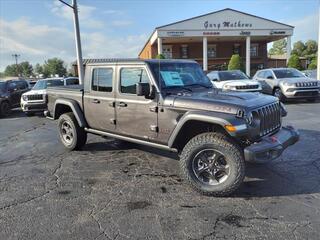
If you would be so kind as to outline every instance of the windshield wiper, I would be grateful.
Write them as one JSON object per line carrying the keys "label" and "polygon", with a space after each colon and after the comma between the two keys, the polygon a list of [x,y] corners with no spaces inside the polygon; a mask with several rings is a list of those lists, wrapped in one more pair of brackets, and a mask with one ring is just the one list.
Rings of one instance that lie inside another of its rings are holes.
{"label": "windshield wiper", "polygon": [[168,90],[172,89],[179,90],[186,90],[190,92],[193,92],[192,89],[189,88],[184,86],[173,86],[169,87],[166,87],[163,89]]}
{"label": "windshield wiper", "polygon": [[210,86],[202,84],[197,83],[193,83],[195,84],[186,85],[187,87],[190,86],[199,86],[207,88],[212,88]]}

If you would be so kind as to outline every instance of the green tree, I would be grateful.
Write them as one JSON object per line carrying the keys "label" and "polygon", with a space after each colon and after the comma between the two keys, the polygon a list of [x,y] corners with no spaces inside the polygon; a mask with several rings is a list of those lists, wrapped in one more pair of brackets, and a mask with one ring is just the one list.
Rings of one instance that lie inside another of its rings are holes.
{"label": "green tree", "polygon": [[272,55],[284,55],[282,54],[286,53],[286,49],[287,43],[286,39],[279,39],[281,40],[274,41],[272,46],[269,51],[269,54]]}
{"label": "green tree", "polygon": [[43,66],[43,73],[45,77],[51,76],[58,75],[62,77],[62,76],[66,76],[67,71],[63,60],[57,58],[54,58],[46,60]]}
{"label": "green tree", "polygon": [[18,66],[15,64],[11,64],[13,65],[9,65],[6,67],[4,72],[5,76],[11,76],[9,77],[18,76],[19,72],[18,70],[19,70]]}
{"label": "green tree", "polygon": [[295,68],[299,70],[302,70],[302,67],[299,60],[299,56],[298,56],[294,54],[290,56],[288,63],[288,67]]}
{"label": "green tree", "polygon": [[34,73],[38,75],[43,74],[43,67],[38,63],[37,63],[34,68]]}
{"label": "green tree", "polygon": [[308,66],[308,69],[311,70],[317,69],[317,60],[315,57]]}
{"label": "green tree", "polygon": [[312,59],[316,57],[318,46],[316,41],[312,40],[308,40],[305,44],[305,49],[302,54],[303,54],[303,56],[311,60]]}
{"label": "green tree", "polygon": [[306,48],[305,44],[301,41],[298,41],[294,43],[292,52],[290,53],[293,55],[295,55],[299,57],[303,57],[304,56],[303,54],[306,49]]}
{"label": "green tree", "polygon": [[29,77],[33,75],[33,68],[31,64],[27,61],[23,61],[25,62],[21,62],[19,65],[19,72],[21,76],[25,77]]}
{"label": "green tree", "polygon": [[231,58],[228,65],[228,70],[240,70],[244,67],[242,67],[241,59],[239,55],[240,54],[233,54]]}

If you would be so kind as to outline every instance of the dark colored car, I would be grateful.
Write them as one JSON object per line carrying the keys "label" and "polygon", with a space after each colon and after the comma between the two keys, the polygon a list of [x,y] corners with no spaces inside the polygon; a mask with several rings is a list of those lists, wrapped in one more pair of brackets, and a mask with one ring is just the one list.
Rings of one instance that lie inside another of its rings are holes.
{"label": "dark colored car", "polygon": [[0,116],[5,116],[9,115],[11,109],[19,106],[20,104],[20,99],[22,94],[30,90],[28,82],[25,80],[19,79],[16,79],[12,80],[0,80]]}
{"label": "dark colored car", "polygon": [[277,98],[259,93],[228,91],[224,91],[214,88],[196,61],[178,60],[140,60],[106,60],[89,63],[85,67],[85,73],[84,86],[70,86],[52,88],[48,89],[48,110],[44,114],[49,118],[58,120],[58,128],[61,141],[68,150],[79,149],[86,143],[88,133],[115,138],[179,153],[181,171],[186,180],[197,190],[204,194],[218,196],[225,196],[236,190],[242,182],[245,175],[245,166],[244,161],[263,163],[268,162],[280,156],[284,149],[298,141],[300,135],[291,127],[282,127],[282,117],[286,115],[286,111]]}

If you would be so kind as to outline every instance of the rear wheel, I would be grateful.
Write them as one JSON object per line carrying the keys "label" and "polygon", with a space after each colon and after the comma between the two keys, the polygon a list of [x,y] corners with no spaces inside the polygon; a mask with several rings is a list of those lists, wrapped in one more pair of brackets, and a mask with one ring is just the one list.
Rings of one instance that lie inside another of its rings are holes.
{"label": "rear wheel", "polygon": [[205,195],[220,196],[225,196],[229,195],[237,189],[243,181],[245,168],[243,155],[237,145],[221,133],[204,133],[192,138],[186,145],[181,153],[180,162],[183,176],[185,177],[194,189]]}
{"label": "rear wheel", "polygon": [[87,134],[84,129],[80,127],[73,113],[66,113],[61,115],[58,121],[58,126],[60,139],[63,144],[67,149],[72,150],[78,150],[82,148],[85,144],[87,140]]}
{"label": "rear wheel", "polygon": [[5,101],[1,103],[0,106],[0,116],[5,117],[9,115],[10,111],[10,106],[9,102]]}

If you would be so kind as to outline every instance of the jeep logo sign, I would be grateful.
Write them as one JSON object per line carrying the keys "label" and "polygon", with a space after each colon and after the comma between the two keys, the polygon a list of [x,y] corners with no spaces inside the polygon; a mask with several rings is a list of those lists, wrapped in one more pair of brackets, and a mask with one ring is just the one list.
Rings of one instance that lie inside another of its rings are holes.
{"label": "jeep logo sign", "polygon": [[226,21],[219,23],[210,23],[209,21],[205,21],[204,24],[204,28],[207,29],[212,29],[229,28],[252,28],[252,24],[250,23],[243,23],[239,20],[234,22]]}

